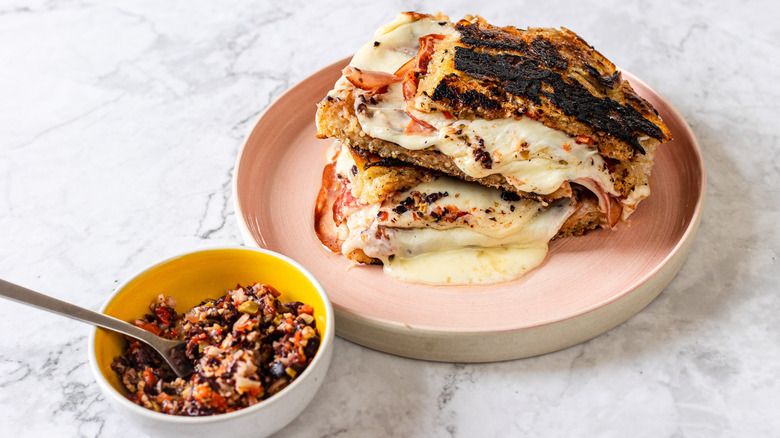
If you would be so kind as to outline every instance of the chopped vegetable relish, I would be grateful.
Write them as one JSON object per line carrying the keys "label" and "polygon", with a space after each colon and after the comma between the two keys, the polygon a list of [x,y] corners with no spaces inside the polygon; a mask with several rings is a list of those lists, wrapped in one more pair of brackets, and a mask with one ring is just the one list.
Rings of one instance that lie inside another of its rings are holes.
{"label": "chopped vegetable relish", "polygon": [[310,363],[320,344],[320,338],[310,305],[298,302],[282,303],[278,298],[280,293],[270,285],[256,284],[250,286],[238,287],[217,300],[207,300],[183,314],[176,314],[174,298],[161,295],[150,305],[151,312],[142,319],[134,321],[135,325],[165,338],[187,341],[186,356],[195,364],[195,371],[188,380],[177,377],[155,351],[140,341],[130,338],[123,355],[115,358],[111,366],[129,392],[128,399],[146,408],[172,415],[199,416],[230,412],[250,406],[275,394],[292,382]]}

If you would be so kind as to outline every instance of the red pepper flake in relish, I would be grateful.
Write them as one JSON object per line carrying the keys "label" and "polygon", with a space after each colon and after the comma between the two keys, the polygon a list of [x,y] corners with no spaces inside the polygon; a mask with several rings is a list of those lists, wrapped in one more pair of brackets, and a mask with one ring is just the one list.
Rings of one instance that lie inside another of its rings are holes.
{"label": "red pepper flake in relish", "polygon": [[143,343],[128,338],[128,343],[123,355],[115,358],[111,366],[129,392],[128,399],[146,408],[172,415],[199,416],[231,412],[257,403],[275,394],[291,383],[310,363],[321,343],[311,305],[298,302],[280,303],[278,291],[269,285],[255,284],[247,287],[238,287],[217,300],[207,300],[182,315],[175,312],[175,299],[161,295],[150,305],[151,313],[133,323],[137,326],[166,338],[187,341],[187,356],[195,366],[195,372],[187,379],[178,378],[168,367],[157,353]]}

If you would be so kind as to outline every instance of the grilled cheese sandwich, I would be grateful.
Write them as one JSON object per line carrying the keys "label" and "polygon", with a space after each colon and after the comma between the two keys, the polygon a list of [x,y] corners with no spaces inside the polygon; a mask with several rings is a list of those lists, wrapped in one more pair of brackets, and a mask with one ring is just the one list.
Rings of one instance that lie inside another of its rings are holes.
{"label": "grilled cheese sandwich", "polygon": [[[355,55],[337,83],[317,108],[318,137],[338,139],[317,208],[318,233],[326,245],[356,261],[383,264],[387,273],[405,281],[432,283],[487,283],[515,278],[543,261],[548,241],[556,236],[577,235],[599,226],[609,228],[626,219],[649,193],[648,179],[656,146],[670,138],[668,130],[649,104],[636,94],[611,63],[569,30],[496,28],[473,16],[453,24],[445,17],[405,12],[379,30]],[[451,222],[426,220],[413,194],[448,193],[447,200],[424,201],[425,208],[443,208],[440,202],[458,201],[449,205],[464,214]],[[429,279],[432,266],[449,266],[453,256],[474,268],[441,273],[436,280]],[[339,180],[351,196],[350,202],[323,201]],[[325,233],[322,223],[332,212],[338,232]],[[526,262],[520,254],[538,254]]]}

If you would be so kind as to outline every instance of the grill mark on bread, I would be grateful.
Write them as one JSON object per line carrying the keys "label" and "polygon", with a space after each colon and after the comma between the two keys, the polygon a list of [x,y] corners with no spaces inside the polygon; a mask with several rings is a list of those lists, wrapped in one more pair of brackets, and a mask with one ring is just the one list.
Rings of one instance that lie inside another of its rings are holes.
{"label": "grill mark on bread", "polygon": [[388,157],[382,157],[376,161],[368,162],[363,166],[363,170],[366,170],[372,167],[408,167],[408,164],[400,160]]}
{"label": "grill mark on bread", "polygon": [[539,36],[532,40],[530,45],[523,39],[497,29],[484,29],[473,23],[460,22],[455,26],[462,36],[460,40],[466,47],[516,52],[528,57],[541,60],[548,68],[565,70],[568,66],[568,60],[561,55],[553,43]]}
{"label": "grill mark on bread", "polygon": [[[601,154],[623,161],[652,161],[654,147],[671,139],[671,134],[650,103],[638,96],[612,63],[576,34],[568,29],[496,27],[489,24],[479,17],[468,17],[454,25],[459,32],[444,43],[418,92],[424,96],[421,107],[429,111],[446,111],[455,117],[494,119],[529,116],[552,128],[565,132],[574,137],[580,136],[589,137]],[[487,64],[506,67],[506,71],[500,72],[486,70],[477,64],[471,69],[461,70],[465,55],[475,62],[482,53]],[[595,108],[587,108],[593,102],[599,105]]]}
{"label": "grill mark on bread", "polygon": [[548,68],[553,68],[565,70],[568,66],[568,61],[563,57],[559,53],[553,44],[549,41],[541,37],[538,37],[533,40],[531,44],[535,51],[537,53]]}
{"label": "grill mark on bread", "polygon": [[456,74],[452,73],[443,78],[436,87],[431,95],[431,99],[435,101],[447,101],[453,106],[471,108],[486,111],[496,111],[501,110],[501,105],[498,100],[494,100],[487,96],[474,90],[459,91],[452,83],[458,81],[459,77]]}
{"label": "grill mark on bread", "polygon": [[[508,94],[531,100],[536,105],[543,106],[542,97],[546,98],[550,104],[565,114],[630,144],[638,152],[644,154],[645,150],[637,140],[641,134],[660,140],[665,137],[661,130],[630,105],[623,105],[611,99],[595,96],[577,81],[568,81],[560,74],[550,69],[544,68],[539,60],[526,58],[515,64],[508,62],[505,57],[477,51],[466,47],[455,47],[455,69],[479,79],[498,82]],[[471,102],[493,101],[483,94],[483,98],[468,96]],[[432,100],[457,93],[453,90],[446,93],[433,94]],[[466,104],[461,98],[456,104]],[[469,93],[478,93],[472,89]]]}
{"label": "grill mark on bread", "polygon": [[531,50],[528,45],[523,39],[509,35],[496,29],[480,29],[476,26],[459,23],[455,27],[461,35],[460,41],[464,44],[471,47],[489,49],[511,51],[523,53],[527,53]]}
{"label": "grill mark on bread", "polygon": [[[595,79],[602,85],[611,89],[619,82],[620,78],[620,73],[616,71],[616,72],[610,75],[604,76],[598,71],[598,69],[587,63],[583,66],[588,73],[588,74]],[[634,100],[635,103],[641,103],[641,101]]]}

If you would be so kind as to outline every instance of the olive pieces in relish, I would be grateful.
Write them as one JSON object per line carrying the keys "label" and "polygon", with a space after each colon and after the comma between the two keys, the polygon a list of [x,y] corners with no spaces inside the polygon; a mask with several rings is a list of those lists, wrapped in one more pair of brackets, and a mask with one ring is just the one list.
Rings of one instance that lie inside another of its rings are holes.
{"label": "olive pieces in relish", "polygon": [[128,391],[128,399],[143,407],[168,414],[188,416],[201,416],[230,412],[253,405],[275,394],[291,383],[310,363],[320,344],[320,337],[311,306],[300,302],[282,303],[278,298],[281,294],[271,286],[257,283],[246,287],[239,286],[216,300],[207,300],[185,313],[176,314],[174,298],[161,295],[150,305],[151,312],[142,319],[134,321],[135,325],[164,338],[187,341],[186,356],[194,365],[194,372],[187,380],[177,377],[158,354],[142,342],[129,338],[124,354],[116,358],[111,365]]}

